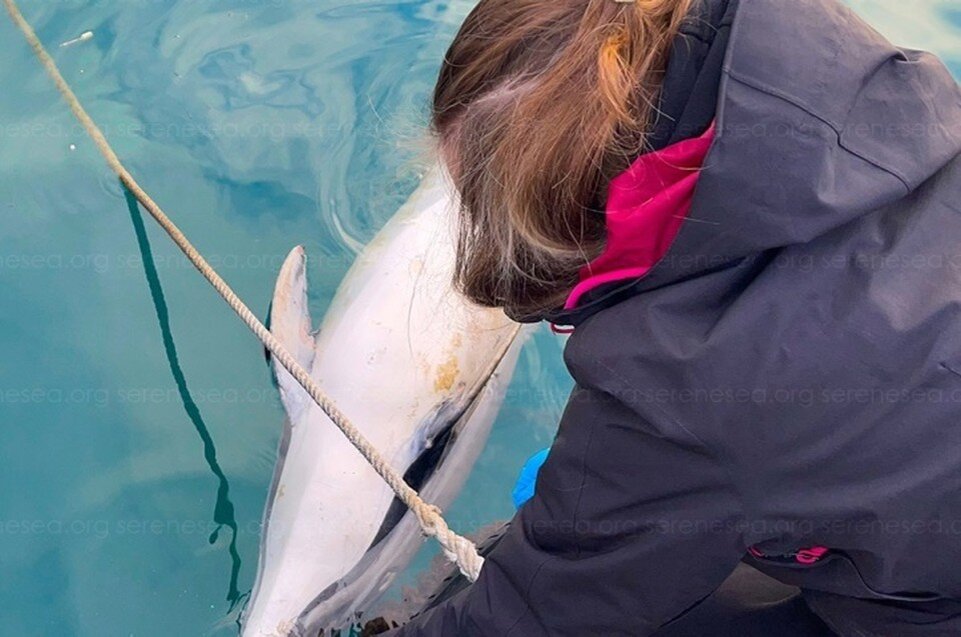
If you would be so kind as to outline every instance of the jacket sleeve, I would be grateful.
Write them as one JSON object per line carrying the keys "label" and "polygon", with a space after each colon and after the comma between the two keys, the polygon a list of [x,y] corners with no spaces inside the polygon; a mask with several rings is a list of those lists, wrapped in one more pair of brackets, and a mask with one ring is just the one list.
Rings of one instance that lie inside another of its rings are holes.
{"label": "jacket sleeve", "polygon": [[741,541],[742,511],[725,470],[699,440],[676,422],[654,428],[620,399],[602,391],[578,386],[572,393],[549,456],[538,477],[534,497],[519,510],[507,533],[487,557],[478,581],[454,597],[389,634],[399,637],[523,636],[646,635],[685,612],[716,589],[734,569],[746,550]]}

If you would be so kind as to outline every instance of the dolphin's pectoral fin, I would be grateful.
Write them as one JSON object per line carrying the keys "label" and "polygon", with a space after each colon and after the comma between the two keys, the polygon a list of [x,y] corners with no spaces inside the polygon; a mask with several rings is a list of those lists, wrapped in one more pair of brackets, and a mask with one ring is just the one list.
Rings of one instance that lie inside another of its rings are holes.
{"label": "dolphin's pectoral fin", "polygon": [[[433,414],[428,419],[443,424],[432,436],[429,441],[409,466],[403,477],[407,484],[418,491],[430,480],[447,457],[447,453],[467,419],[477,402],[476,398],[466,405],[458,401],[446,401],[437,406]],[[401,500],[395,497],[392,502],[373,541],[368,550],[373,548],[388,535],[400,522],[408,510],[408,506]]]}
{"label": "dolphin's pectoral fin", "polygon": [[[424,449],[408,468],[403,477],[406,483],[414,489],[419,491],[436,470],[443,459],[449,446],[453,441],[456,434],[456,423],[452,423],[436,436],[431,445]],[[393,530],[408,511],[408,506],[396,496],[392,502],[373,541],[368,549],[373,548]]]}
{"label": "dolphin's pectoral fin", "polygon": [[[306,257],[304,247],[296,246],[287,256],[278,275],[270,310],[270,331],[306,370],[311,368],[314,356],[315,334],[312,330],[307,298]],[[276,360],[272,360],[272,367],[284,407],[287,412],[291,424],[295,424],[299,416],[310,403],[310,398],[300,385]]]}

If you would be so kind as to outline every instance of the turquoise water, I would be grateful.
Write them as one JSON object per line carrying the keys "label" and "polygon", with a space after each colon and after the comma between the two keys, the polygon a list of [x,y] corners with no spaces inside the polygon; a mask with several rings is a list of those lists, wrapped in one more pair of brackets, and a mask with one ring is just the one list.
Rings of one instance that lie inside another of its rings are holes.
{"label": "turquoise water", "polygon": [[[0,212],[0,450],[0,581],[1,635],[229,635],[255,573],[260,520],[283,414],[258,344],[150,221],[145,224],[59,100],[16,31],[0,19]],[[128,166],[254,309],[264,316],[278,267],[291,246],[304,243],[310,256],[311,306],[319,318],[355,254],[406,198],[417,182],[424,109],[439,59],[470,3],[419,0],[387,3],[302,0],[164,1],[24,0],[22,8]],[[570,383],[561,364],[559,338],[542,330],[527,348],[489,445],[448,517],[456,528],[469,531],[511,514],[510,486],[524,458],[549,442]],[[936,49],[961,75],[961,16],[950,1],[851,0],[883,31],[908,45]],[[91,30],[93,39],[61,48],[56,45]],[[428,544],[404,582],[434,554]]]}

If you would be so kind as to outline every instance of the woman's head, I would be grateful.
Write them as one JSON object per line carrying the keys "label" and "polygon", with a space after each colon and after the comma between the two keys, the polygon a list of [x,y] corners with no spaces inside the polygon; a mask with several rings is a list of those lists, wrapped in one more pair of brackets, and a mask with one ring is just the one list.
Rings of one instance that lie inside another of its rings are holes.
{"label": "woman's head", "polygon": [[484,305],[504,307],[513,316],[532,316],[560,305],[577,280],[578,270],[604,248],[604,221],[602,209],[607,182],[641,153],[673,39],[693,0],[481,0],[460,29],[445,58],[434,94],[432,128],[462,202],[455,283],[469,298]]}

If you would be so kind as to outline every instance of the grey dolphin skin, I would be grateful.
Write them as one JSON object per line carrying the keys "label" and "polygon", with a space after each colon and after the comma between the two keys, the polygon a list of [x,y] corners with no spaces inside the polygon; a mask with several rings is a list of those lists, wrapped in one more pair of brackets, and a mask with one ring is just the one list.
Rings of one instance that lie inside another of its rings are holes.
{"label": "grey dolphin skin", "polygon": [[[433,168],[410,199],[356,259],[337,292],[318,331],[314,331],[308,308],[305,252],[295,247],[280,270],[271,309],[271,329],[380,451],[428,501],[444,508],[456,497],[486,441],[523,344],[518,326],[499,311],[472,306],[451,289],[453,192],[440,167]],[[257,580],[242,619],[243,637],[310,635],[350,626],[388,587],[424,541],[418,525],[385,484],[285,370],[274,365],[274,372],[287,416],[266,508]]]}

